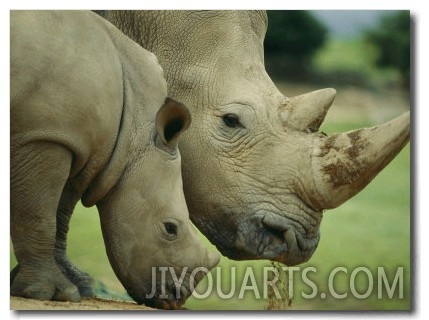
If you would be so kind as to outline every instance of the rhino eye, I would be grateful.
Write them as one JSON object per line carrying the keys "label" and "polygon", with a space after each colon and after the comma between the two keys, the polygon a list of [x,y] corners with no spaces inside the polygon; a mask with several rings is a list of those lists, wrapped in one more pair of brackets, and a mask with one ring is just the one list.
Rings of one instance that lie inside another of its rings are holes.
{"label": "rhino eye", "polygon": [[223,121],[227,127],[234,128],[241,126],[241,124],[238,116],[233,114],[227,114],[223,116]]}
{"label": "rhino eye", "polygon": [[167,223],[164,223],[164,227],[166,232],[171,235],[177,235],[177,226],[173,223],[169,222],[165,222]]}

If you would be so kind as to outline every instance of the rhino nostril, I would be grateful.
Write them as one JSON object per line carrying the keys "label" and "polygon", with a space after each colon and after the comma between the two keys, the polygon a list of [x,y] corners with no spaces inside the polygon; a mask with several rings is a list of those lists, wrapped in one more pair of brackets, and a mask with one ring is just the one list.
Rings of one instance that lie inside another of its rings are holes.
{"label": "rhino nostril", "polygon": [[264,216],[261,221],[264,226],[269,229],[276,235],[281,238],[283,238],[283,234],[288,230],[292,227],[291,226],[289,222],[290,221],[285,218],[276,216]]}
{"label": "rhino nostril", "polygon": [[272,235],[281,240],[281,242],[285,242],[289,251],[297,248],[297,240],[296,236],[295,229],[286,218],[277,216],[266,216],[262,219],[262,223],[265,227]]}
{"label": "rhino nostril", "polygon": [[319,231],[313,234],[301,233],[302,227],[298,222],[278,214],[274,214],[270,213],[261,213],[243,221],[238,225],[237,234],[235,243],[236,249],[240,251],[239,259],[251,259],[255,257],[278,261],[290,265],[295,265],[306,261],[310,258],[316,247],[319,240]]}
{"label": "rhino nostril", "polygon": [[266,230],[273,236],[276,238],[281,239],[283,242],[284,238],[284,233],[286,232],[278,229],[273,229],[271,226],[265,225]]}

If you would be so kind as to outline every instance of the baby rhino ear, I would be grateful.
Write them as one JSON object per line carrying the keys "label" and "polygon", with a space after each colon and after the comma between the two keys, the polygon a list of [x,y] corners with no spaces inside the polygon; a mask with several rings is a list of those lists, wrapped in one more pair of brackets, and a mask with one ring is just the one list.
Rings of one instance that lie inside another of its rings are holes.
{"label": "baby rhino ear", "polygon": [[191,116],[189,111],[187,107],[180,103],[172,99],[168,98],[165,101],[165,102],[158,112],[156,118],[156,129],[161,140],[164,145],[170,148],[174,148],[177,147],[179,137],[189,126],[191,122]]}

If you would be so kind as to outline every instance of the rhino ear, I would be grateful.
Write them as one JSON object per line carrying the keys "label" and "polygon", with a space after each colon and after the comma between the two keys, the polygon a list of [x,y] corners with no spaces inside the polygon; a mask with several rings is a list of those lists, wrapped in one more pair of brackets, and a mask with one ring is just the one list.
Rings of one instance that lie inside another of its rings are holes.
{"label": "rhino ear", "polygon": [[191,116],[189,111],[187,107],[180,103],[172,99],[168,98],[165,101],[165,102],[158,112],[156,116],[156,129],[159,137],[163,145],[173,149],[177,146],[178,140],[180,136],[189,126],[191,122]]}

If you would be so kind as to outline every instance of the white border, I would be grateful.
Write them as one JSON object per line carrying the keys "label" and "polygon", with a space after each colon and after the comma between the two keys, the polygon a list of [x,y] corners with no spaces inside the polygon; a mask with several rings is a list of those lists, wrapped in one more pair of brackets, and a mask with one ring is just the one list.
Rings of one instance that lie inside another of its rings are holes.
{"label": "white border", "polygon": [[[9,231],[9,128],[9,110],[7,106],[9,102],[9,9],[16,9],[310,9],[379,10],[396,9],[411,10],[416,33],[415,40],[415,79],[416,83],[414,99],[415,129],[416,149],[412,155],[416,157],[413,164],[417,166],[415,171],[416,175],[414,182],[415,206],[414,238],[415,242],[415,268],[414,283],[416,287],[414,305],[417,309],[411,315],[407,313],[389,314],[385,317],[427,319],[428,314],[425,290],[428,284],[428,272],[422,271],[427,269],[427,260],[424,253],[419,251],[427,241],[427,205],[421,202],[421,196],[426,194],[422,181],[428,181],[428,171],[423,153],[427,144],[426,135],[427,125],[423,122],[429,120],[429,106],[427,96],[427,83],[426,78],[429,74],[428,66],[429,54],[427,47],[429,17],[423,0],[405,0],[376,1],[372,0],[348,1],[343,0],[331,1],[285,1],[273,0],[237,2],[227,1],[213,2],[191,1],[173,3],[169,1],[133,1],[129,0],[113,1],[102,1],[76,0],[72,2],[50,1],[17,1],[2,1],[0,5],[0,76],[0,99],[2,105],[0,109],[1,163],[1,181],[0,188],[1,202],[4,209],[2,220],[1,245],[1,251],[3,258],[0,271],[2,277],[1,306],[2,319],[9,318],[18,318],[17,314],[9,311]],[[360,318],[359,314],[328,313],[294,313],[289,316],[296,317],[313,318],[330,318],[335,317]],[[54,318],[67,318],[75,316],[83,319],[123,317],[123,313],[117,316],[113,313],[107,314],[76,313],[62,314],[54,313]],[[287,316],[287,312],[276,314],[262,312],[255,314],[246,313],[227,315],[223,314],[222,317],[240,316],[248,319],[268,316],[278,318]],[[157,317],[164,317],[169,314],[163,313],[146,315],[139,313],[127,314],[126,318]],[[23,319],[37,317],[37,313],[33,316],[29,314],[18,314]],[[174,312],[174,316],[189,317],[193,314],[186,313],[181,315]],[[216,317],[220,314],[210,314],[204,313],[204,317]],[[44,318],[49,317],[49,314],[43,313],[38,316]],[[367,318],[371,314],[363,313],[363,317]],[[384,317],[382,313],[377,316]]]}

